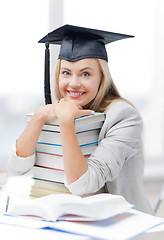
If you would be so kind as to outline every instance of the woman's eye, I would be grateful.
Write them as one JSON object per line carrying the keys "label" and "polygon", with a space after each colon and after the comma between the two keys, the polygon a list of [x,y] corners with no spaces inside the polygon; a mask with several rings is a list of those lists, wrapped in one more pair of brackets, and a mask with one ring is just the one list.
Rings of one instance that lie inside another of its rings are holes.
{"label": "woman's eye", "polygon": [[82,72],[82,76],[87,77],[91,75],[87,72],[84,72],[83,74]]}
{"label": "woman's eye", "polygon": [[63,71],[62,74],[66,76],[68,76],[70,73],[67,71]]}

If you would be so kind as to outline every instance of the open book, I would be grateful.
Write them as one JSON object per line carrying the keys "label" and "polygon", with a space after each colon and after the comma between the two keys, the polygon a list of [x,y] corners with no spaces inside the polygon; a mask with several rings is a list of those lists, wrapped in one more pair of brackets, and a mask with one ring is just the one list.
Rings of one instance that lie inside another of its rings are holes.
{"label": "open book", "polygon": [[75,220],[94,221],[107,219],[111,217],[119,214],[124,212],[134,206],[130,204],[121,196],[114,195],[107,193],[101,193],[99,194],[90,196],[83,198],[79,196],[74,195],[70,195],[54,194],[36,199],[31,199],[28,203],[20,205],[15,206],[8,212],[10,215],[23,216],[36,216],[48,221],[65,220]]}

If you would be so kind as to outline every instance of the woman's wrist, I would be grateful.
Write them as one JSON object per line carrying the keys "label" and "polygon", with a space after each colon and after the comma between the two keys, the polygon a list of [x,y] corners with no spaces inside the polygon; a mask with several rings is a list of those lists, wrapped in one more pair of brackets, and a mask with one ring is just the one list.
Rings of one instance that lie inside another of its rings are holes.
{"label": "woman's wrist", "polygon": [[33,122],[34,120],[38,123],[41,123],[42,125],[46,122],[46,118],[45,114],[41,111],[40,110],[39,108],[38,110],[36,110],[33,116]]}
{"label": "woman's wrist", "polygon": [[35,112],[33,117],[37,122],[42,124],[43,126],[45,122],[48,121],[49,117],[50,119],[50,114],[48,110],[47,112],[46,106],[42,106],[38,108]]}
{"label": "woman's wrist", "polygon": [[59,120],[60,127],[64,127],[62,126],[69,127],[74,127],[74,118],[64,117],[66,118],[59,119]]}

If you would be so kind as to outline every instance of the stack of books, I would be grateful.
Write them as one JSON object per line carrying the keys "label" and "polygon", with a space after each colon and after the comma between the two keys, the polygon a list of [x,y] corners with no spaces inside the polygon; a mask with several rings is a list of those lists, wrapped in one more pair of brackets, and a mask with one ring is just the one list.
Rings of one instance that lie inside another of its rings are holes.
{"label": "stack of books", "polygon": [[[64,168],[62,150],[62,145],[60,133],[60,126],[57,119],[45,123],[43,127],[39,138],[36,147],[36,162],[34,168],[34,173],[33,175],[34,183],[31,189],[31,197],[39,197],[51,194],[58,193],[65,193],[70,194],[69,190],[65,187],[64,182]],[[105,119],[105,113],[95,113],[94,115],[90,115],[81,117],[75,119],[75,128],[78,141],[82,152],[85,158],[88,159],[91,154],[98,145],[98,137],[102,126]],[[32,114],[27,114],[27,120],[28,122],[32,119]]]}

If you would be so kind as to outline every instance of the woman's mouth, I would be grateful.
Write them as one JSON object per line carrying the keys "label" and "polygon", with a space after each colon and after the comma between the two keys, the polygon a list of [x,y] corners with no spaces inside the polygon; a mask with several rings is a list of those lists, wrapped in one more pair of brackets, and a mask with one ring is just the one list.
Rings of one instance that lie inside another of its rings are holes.
{"label": "woman's mouth", "polygon": [[67,90],[67,91],[69,95],[69,97],[76,98],[78,98],[85,94],[85,92],[81,91],[71,91]]}

